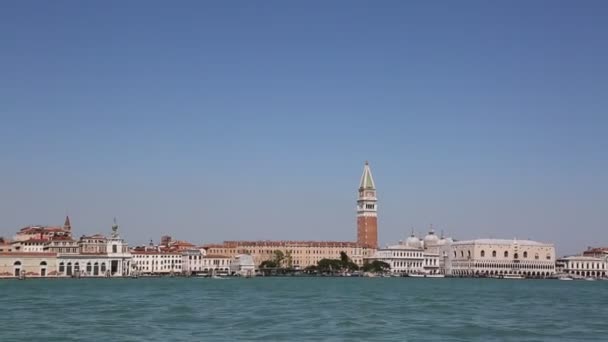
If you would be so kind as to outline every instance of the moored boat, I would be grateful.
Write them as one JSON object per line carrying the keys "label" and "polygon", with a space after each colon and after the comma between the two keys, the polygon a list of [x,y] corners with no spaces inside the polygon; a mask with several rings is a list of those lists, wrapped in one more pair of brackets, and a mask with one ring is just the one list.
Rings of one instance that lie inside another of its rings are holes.
{"label": "moored boat", "polygon": [[426,276],[424,274],[414,273],[410,273],[409,272],[408,277],[411,277],[422,278]]}
{"label": "moored boat", "polygon": [[429,274],[424,277],[431,278],[445,278],[445,275],[441,274]]}
{"label": "moored boat", "polygon": [[502,279],[524,279],[524,277],[520,275],[514,274],[506,274],[504,275],[503,275]]}

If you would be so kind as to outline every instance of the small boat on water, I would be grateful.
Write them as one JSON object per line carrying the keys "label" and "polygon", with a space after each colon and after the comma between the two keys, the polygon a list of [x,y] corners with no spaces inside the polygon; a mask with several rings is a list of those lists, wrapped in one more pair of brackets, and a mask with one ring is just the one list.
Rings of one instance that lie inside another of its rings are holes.
{"label": "small boat on water", "polygon": [[583,280],[590,281],[594,281],[597,279],[589,277],[587,278],[586,278]]}
{"label": "small boat on water", "polygon": [[524,277],[520,275],[514,274],[506,274],[504,275],[503,275],[502,279],[524,279]]}
{"label": "small boat on water", "polygon": [[441,274],[429,274],[424,276],[427,278],[445,278],[445,275]]}
{"label": "small boat on water", "polygon": [[416,273],[412,273],[407,275],[409,276],[407,277],[424,278],[445,278],[445,275],[441,274],[424,274]]}
{"label": "small boat on water", "polygon": [[423,278],[426,276],[423,274],[414,273],[410,273],[409,272],[408,277]]}
{"label": "small boat on water", "polygon": [[573,279],[573,278],[566,276],[561,276],[563,277],[559,277],[558,280],[567,281],[572,281]]}

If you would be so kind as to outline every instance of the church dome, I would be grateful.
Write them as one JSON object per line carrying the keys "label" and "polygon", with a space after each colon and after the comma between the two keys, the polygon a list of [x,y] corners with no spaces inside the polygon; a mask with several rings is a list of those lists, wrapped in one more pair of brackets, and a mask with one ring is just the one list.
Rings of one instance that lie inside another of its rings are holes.
{"label": "church dome", "polygon": [[454,242],[452,238],[448,237],[446,238],[441,238],[437,243],[437,245],[448,245]]}
{"label": "church dome", "polygon": [[433,230],[432,230],[425,236],[424,240],[424,244],[426,248],[427,247],[433,246],[438,244],[439,240],[438,236],[436,235],[435,234]]}
{"label": "church dome", "polygon": [[408,247],[413,248],[420,248],[421,246],[421,242],[412,232],[412,235],[406,239],[405,245]]}

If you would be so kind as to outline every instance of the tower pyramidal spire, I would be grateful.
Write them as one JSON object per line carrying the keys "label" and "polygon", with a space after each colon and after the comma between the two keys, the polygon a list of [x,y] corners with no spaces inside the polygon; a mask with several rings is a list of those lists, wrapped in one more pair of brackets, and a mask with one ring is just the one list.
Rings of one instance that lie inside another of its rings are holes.
{"label": "tower pyramidal spire", "polygon": [[71,231],[71,225],[70,221],[69,216],[66,215],[65,221],[63,227],[64,230]]}
{"label": "tower pyramidal spire", "polygon": [[357,240],[358,244],[373,248],[378,248],[377,209],[377,204],[376,189],[369,163],[366,160],[364,167],[359,188],[357,204]]}
{"label": "tower pyramidal spire", "polygon": [[365,163],[363,172],[360,183],[360,189],[368,189],[375,190],[375,185],[371,171],[368,160]]}

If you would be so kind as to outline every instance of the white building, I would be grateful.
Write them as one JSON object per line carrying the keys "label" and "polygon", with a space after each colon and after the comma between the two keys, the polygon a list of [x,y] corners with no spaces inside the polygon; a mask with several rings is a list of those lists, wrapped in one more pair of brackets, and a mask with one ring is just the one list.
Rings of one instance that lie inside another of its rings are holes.
{"label": "white building", "polygon": [[231,258],[227,256],[219,255],[207,254],[202,256],[202,265],[203,273],[211,274],[215,274],[228,275],[230,272],[230,268]]}
{"label": "white building", "polygon": [[203,272],[203,258],[204,254],[201,251],[201,249],[190,249],[182,252],[182,267],[183,273],[188,274],[197,274]]}
{"label": "white building", "polygon": [[436,274],[443,273],[441,265],[441,247],[445,245],[448,240],[436,236],[432,229],[422,241],[412,233],[405,242],[401,241],[396,245],[388,246],[377,250],[374,255],[365,259],[369,262],[376,260],[382,261],[390,265],[392,274]]}
{"label": "white building", "polygon": [[133,258],[133,270],[139,275],[176,275],[182,273],[182,262],[183,260],[182,253],[177,251],[165,251],[154,249],[150,250],[135,250],[131,251]]}
{"label": "white building", "polygon": [[547,277],[555,274],[555,248],[552,244],[526,240],[486,239],[478,239],[467,241],[459,241],[451,243],[448,258],[450,263],[447,273],[456,276],[501,276],[507,274],[514,274],[529,277]]}
{"label": "white building", "polygon": [[45,252],[45,248],[49,241],[45,239],[30,239],[28,240],[14,241],[12,244],[12,250],[29,253],[41,253]]}
{"label": "white building", "polygon": [[240,254],[233,259],[230,264],[230,274],[242,276],[247,277],[251,277],[255,276],[255,263],[251,255],[244,254]]}
{"label": "white building", "polygon": [[560,271],[574,277],[590,277],[595,278],[606,277],[607,273],[607,260],[604,258],[600,258],[584,256],[570,256],[568,257],[560,258],[557,263],[563,266],[563,270]]}
{"label": "white building", "polygon": [[[127,244],[118,234],[118,226],[115,221],[112,227],[111,237],[107,238],[101,235],[95,235],[91,237],[83,236],[79,242],[79,252],[73,253],[73,243],[66,239],[66,247],[64,253],[58,253],[57,259],[57,271],[60,276],[93,277],[115,277],[128,276],[130,272],[132,257]],[[62,245],[57,245],[56,248],[63,248]],[[56,242],[63,242],[59,240]]]}

